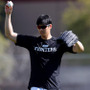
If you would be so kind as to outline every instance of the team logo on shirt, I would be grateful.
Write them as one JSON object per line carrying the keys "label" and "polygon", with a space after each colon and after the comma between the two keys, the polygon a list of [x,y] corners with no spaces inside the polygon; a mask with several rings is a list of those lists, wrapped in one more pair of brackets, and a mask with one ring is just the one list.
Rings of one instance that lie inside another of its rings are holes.
{"label": "team logo on shirt", "polygon": [[49,46],[47,45],[42,45],[43,48],[47,48]]}
{"label": "team logo on shirt", "polygon": [[34,47],[34,50],[40,52],[56,52],[57,50],[57,48],[55,47],[50,47],[47,45],[42,45],[41,47],[39,46]]}

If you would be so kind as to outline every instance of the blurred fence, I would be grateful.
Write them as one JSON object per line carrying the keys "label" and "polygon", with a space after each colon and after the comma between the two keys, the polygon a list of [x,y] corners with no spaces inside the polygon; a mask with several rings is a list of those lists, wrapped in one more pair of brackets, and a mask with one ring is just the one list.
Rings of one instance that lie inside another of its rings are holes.
{"label": "blurred fence", "polygon": [[65,54],[62,60],[61,69],[61,77],[60,75],[61,79],[61,84],[62,90],[90,90],[90,54]]}

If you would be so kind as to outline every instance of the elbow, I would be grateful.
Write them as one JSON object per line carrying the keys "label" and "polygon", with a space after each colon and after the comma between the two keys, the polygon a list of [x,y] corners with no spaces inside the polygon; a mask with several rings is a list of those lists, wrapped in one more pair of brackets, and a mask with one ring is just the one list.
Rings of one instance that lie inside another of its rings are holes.
{"label": "elbow", "polygon": [[84,52],[85,48],[84,50],[84,45],[80,50],[80,52]]}
{"label": "elbow", "polygon": [[6,32],[5,31],[5,35],[8,39],[10,35],[10,34]]}
{"label": "elbow", "polygon": [[85,52],[83,51],[85,50],[83,45],[77,50],[78,52],[79,53]]}
{"label": "elbow", "polygon": [[81,48],[75,51],[75,52],[80,53],[84,52],[84,48],[85,47]]}
{"label": "elbow", "polygon": [[79,52],[84,52],[84,47],[82,43],[80,42],[78,42],[79,50]]}
{"label": "elbow", "polygon": [[9,39],[11,40],[12,34],[8,32],[5,32],[5,36]]}
{"label": "elbow", "polygon": [[84,48],[83,44],[79,41],[75,44],[74,43],[73,50],[73,51],[79,53],[84,52]]}
{"label": "elbow", "polygon": [[10,36],[13,34],[6,29],[5,30],[5,36],[8,38],[12,37]]}

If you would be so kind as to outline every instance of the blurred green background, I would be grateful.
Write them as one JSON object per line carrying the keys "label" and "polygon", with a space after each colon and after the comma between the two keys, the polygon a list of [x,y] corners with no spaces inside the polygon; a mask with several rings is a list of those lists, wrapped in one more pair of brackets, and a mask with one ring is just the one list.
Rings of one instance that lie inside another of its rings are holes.
{"label": "blurred green background", "polygon": [[69,5],[69,6],[65,11],[63,14],[63,21],[67,29],[72,30],[74,31],[72,32],[74,32],[78,35],[80,40],[81,40],[84,45],[85,49],[85,53],[90,53],[90,48],[89,47],[90,41],[89,36],[90,38],[90,15],[89,17],[90,13],[90,0],[84,1],[86,0],[78,0],[79,5],[75,5],[70,2]]}

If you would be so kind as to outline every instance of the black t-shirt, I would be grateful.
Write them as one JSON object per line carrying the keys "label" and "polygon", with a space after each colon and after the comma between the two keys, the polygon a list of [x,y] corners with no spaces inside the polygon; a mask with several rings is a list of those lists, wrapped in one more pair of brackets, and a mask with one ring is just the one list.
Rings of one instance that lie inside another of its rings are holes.
{"label": "black t-shirt", "polygon": [[68,48],[66,45],[59,42],[58,43],[56,37],[52,37],[52,38],[48,40],[44,40],[40,37],[36,37],[24,35],[18,35],[17,37],[17,41],[16,45],[18,45],[25,48],[29,50],[31,61],[31,75],[29,84],[28,88],[33,87],[33,86],[36,87],[40,87],[45,88],[49,90],[59,90],[60,88],[60,65],[62,56],[64,53],[65,52],[73,52],[72,49],[72,47]]}

